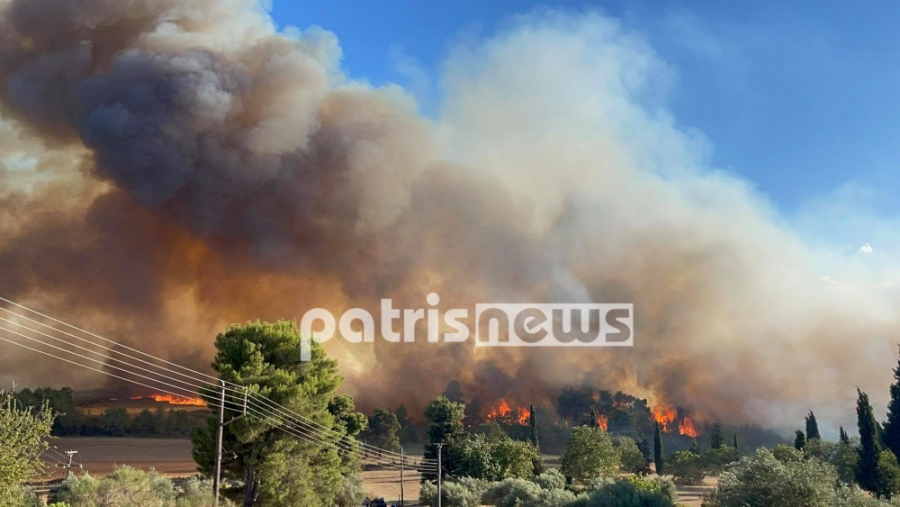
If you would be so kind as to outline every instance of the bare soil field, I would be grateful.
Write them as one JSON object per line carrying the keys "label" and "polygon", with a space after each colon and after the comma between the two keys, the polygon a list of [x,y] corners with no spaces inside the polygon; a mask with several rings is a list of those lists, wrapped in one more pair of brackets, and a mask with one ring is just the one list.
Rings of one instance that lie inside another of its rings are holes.
{"label": "bare soil field", "polygon": [[[90,437],[67,437],[52,439],[51,446],[60,453],[69,450],[78,450],[74,462],[82,464],[84,470],[95,476],[104,476],[110,474],[117,465],[127,465],[144,470],[154,469],[159,472],[174,477],[182,477],[198,474],[192,457],[190,441],[185,439]],[[55,479],[64,476],[64,469],[52,466],[63,460],[53,451],[44,454],[52,465],[47,469]]]}

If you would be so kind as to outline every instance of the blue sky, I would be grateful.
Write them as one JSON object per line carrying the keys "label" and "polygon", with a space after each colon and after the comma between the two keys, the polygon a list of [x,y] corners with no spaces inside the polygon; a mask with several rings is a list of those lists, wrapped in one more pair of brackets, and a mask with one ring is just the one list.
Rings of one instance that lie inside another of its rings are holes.
{"label": "blue sky", "polygon": [[795,215],[826,195],[861,198],[875,215],[895,215],[900,204],[893,195],[900,184],[895,165],[900,158],[900,103],[895,95],[900,86],[900,46],[895,35],[900,22],[900,8],[886,1],[852,5],[841,2],[757,2],[740,4],[716,2],[666,2],[640,1],[582,2],[486,1],[464,0],[452,2],[334,0],[327,2],[273,0],[272,14],[277,24],[305,28],[316,24],[338,35],[344,53],[343,68],[350,76],[379,84],[397,82],[418,94],[425,110],[436,94],[421,82],[436,83],[447,51],[461,39],[490,36],[513,16],[544,6],[573,11],[596,10],[621,21],[624,27],[643,36],[677,76],[669,91],[667,107],[681,127],[700,130],[713,144],[712,165],[738,174],[749,180],[787,216]]}

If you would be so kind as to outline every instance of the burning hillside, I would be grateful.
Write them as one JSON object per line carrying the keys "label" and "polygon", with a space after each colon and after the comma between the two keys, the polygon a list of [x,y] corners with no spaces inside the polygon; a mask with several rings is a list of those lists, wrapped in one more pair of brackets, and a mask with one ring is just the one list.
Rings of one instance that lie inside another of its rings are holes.
{"label": "burning hillside", "polygon": [[155,393],[144,397],[140,396],[129,398],[132,400],[151,399],[158,403],[164,403],[177,406],[197,406],[206,407],[206,402],[199,397],[191,398],[192,397],[175,396],[168,394],[163,394]]}

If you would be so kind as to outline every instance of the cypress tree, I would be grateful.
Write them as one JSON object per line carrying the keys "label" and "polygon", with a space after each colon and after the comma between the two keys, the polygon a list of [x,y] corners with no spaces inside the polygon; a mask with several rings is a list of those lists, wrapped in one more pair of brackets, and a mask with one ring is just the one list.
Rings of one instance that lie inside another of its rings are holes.
{"label": "cypress tree", "polygon": [[821,439],[816,419],[814,413],[810,410],[808,414],[805,419],[806,433],[806,440]]}
{"label": "cypress tree", "polygon": [[841,425],[839,428],[839,439],[840,443],[845,444],[850,444],[849,436],[843,428]]}
{"label": "cypress tree", "polygon": [[738,448],[738,441],[736,433],[734,433],[733,436],[733,446],[736,451]]}
{"label": "cypress tree", "polygon": [[795,438],[794,445],[795,449],[802,451],[804,449],[806,441],[803,431],[798,429],[795,434]]}
{"label": "cypress tree", "polygon": [[595,409],[591,409],[590,416],[590,426],[595,428],[599,426],[598,421],[597,414]]}
{"label": "cypress tree", "polygon": [[887,419],[883,428],[883,441],[886,447],[890,449],[896,456],[900,456],[900,361],[898,361],[898,365],[894,370],[894,377],[895,381],[890,385],[890,400],[888,404]]}
{"label": "cypress tree", "polygon": [[719,423],[715,423],[712,428],[710,436],[710,449],[720,449],[724,444],[724,440],[722,432],[722,428]]}
{"label": "cypress tree", "polygon": [[657,475],[662,475],[665,470],[665,465],[663,455],[663,446],[659,424],[657,423],[655,427],[654,440],[654,459]]}
{"label": "cypress tree", "polygon": [[877,467],[879,456],[881,450],[878,440],[879,430],[867,394],[858,389],[857,409],[858,427],[860,439],[860,443],[857,450],[859,458],[856,476],[858,484],[861,488],[874,493],[879,491],[879,479]]}
{"label": "cypress tree", "polygon": [[537,451],[540,452],[540,448],[537,425],[536,418],[536,412],[532,403],[529,407],[529,411],[530,438],[531,442]]}

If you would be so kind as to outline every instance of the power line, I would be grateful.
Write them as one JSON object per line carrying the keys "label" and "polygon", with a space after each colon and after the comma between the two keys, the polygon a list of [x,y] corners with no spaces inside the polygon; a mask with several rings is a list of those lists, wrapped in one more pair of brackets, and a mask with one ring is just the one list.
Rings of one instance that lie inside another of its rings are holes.
{"label": "power line", "polygon": [[[342,451],[351,453],[364,460],[368,458],[369,451],[375,455],[377,464],[396,464],[398,456],[403,463],[416,464],[410,458],[391,451],[359,442],[359,449],[346,440],[347,436],[324,426],[257,393],[252,393],[252,413],[258,417],[275,419],[282,424],[293,423],[288,432],[299,438],[301,434],[307,440],[320,445],[331,445]],[[164,378],[169,381],[176,382],[209,392],[213,387],[206,381],[185,375],[163,367],[126,355],[131,358],[205,384],[200,385],[182,381],[91,350],[6,319],[0,319],[24,329],[102,357]],[[107,364],[103,362],[22,334],[6,328],[0,327],[4,331],[58,350],[149,381],[176,390],[186,392],[192,395],[196,393],[160,379],[136,373],[130,370]],[[189,397],[182,394],[127,378],[64,358],[5,338],[0,338],[2,341],[106,375],[135,384],[179,397]],[[74,337],[91,344],[115,352],[112,348],[102,346],[35,320],[4,309],[3,310],[44,326],[55,331]],[[37,314],[97,337],[109,343],[117,343],[40,313],[33,311]],[[225,405],[232,405],[229,409],[239,412],[245,408],[242,404],[227,400]],[[433,467],[432,460],[422,458],[417,465],[421,469]],[[249,393],[230,388],[227,390],[244,396]],[[11,302],[3,297],[1,300],[32,311],[26,307]],[[147,357],[162,360],[151,355],[132,349]],[[324,438],[322,434],[331,436],[334,441]],[[218,407],[218,405],[206,402],[208,406]],[[164,361],[168,364],[180,367],[175,363]],[[367,453],[360,457],[360,449]],[[276,426],[277,430],[286,428]]]}
{"label": "power line", "polygon": [[[184,397],[184,395],[117,375],[39,350],[0,336],[0,341],[8,343],[81,367],[150,389],[180,397]],[[301,429],[272,425],[274,429],[283,431],[291,435],[315,444],[325,446],[333,446],[338,450],[353,454],[361,460],[368,459],[357,450],[347,447],[350,443],[337,441],[330,441],[318,436],[305,433]],[[267,419],[275,419],[282,423],[286,422],[273,412],[266,413],[256,409],[248,407],[248,411],[263,422]],[[225,404],[233,406],[229,410],[238,411],[243,410],[243,405],[226,400]],[[374,464],[389,467],[396,463],[375,458]],[[208,407],[219,408],[218,404],[207,402]],[[10,331],[0,326],[0,330],[10,332]],[[84,357],[72,352],[68,352],[79,357]],[[191,392],[185,389],[176,387],[178,389],[188,392]],[[428,466],[418,466],[424,470]],[[161,382],[154,379],[155,382]]]}
{"label": "power line", "polygon": [[95,334],[91,332],[44,314],[40,312],[0,296],[0,301],[2,301],[40,316],[62,325],[76,330],[117,346],[156,360],[160,361],[169,365],[210,379],[216,382],[219,380],[217,377],[203,373],[157,357],[139,350],[122,344]]}
{"label": "power line", "polygon": [[[163,376],[168,380],[192,387],[199,390],[211,390],[219,387],[211,382],[188,376],[134,357],[120,352],[120,354],[149,365],[201,382],[206,385],[196,384],[173,378],[116,358],[112,358],[98,352],[73,344],[66,340],[51,336],[43,332],[6,319],[0,318],[0,320],[90,353],[155,375]],[[257,399],[269,409],[276,410],[292,420],[300,419],[305,422],[299,423],[315,427],[325,434],[330,434],[336,438],[342,438],[343,434],[314,421],[257,393],[246,393],[244,389],[225,388],[230,392],[239,394],[243,396],[247,394]],[[112,352],[118,352],[113,349],[97,344],[91,341],[71,334],[4,308],[0,308],[2,310],[30,321]],[[110,365],[105,362],[79,355],[69,351],[7,329],[0,327],[19,336],[65,352],[74,354],[86,359],[120,371],[128,370]],[[376,454],[392,457],[400,457],[399,453],[379,448],[361,442],[360,445]],[[177,386],[128,371],[130,373],[139,377],[155,381],[172,388],[178,388]],[[100,337],[107,342],[117,344],[117,342]],[[152,355],[141,353],[148,357],[162,360]],[[51,317],[46,317],[58,322],[66,324]],[[44,314],[34,311],[36,314],[44,316]],[[425,458],[421,458],[425,461],[434,461]],[[9,301],[1,296],[0,300]],[[178,394],[170,393],[176,396],[184,397]],[[95,334],[87,332],[93,336],[99,336]],[[74,329],[81,329],[70,325]],[[16,305],[24,308],[28,309],[21,305]]]}

